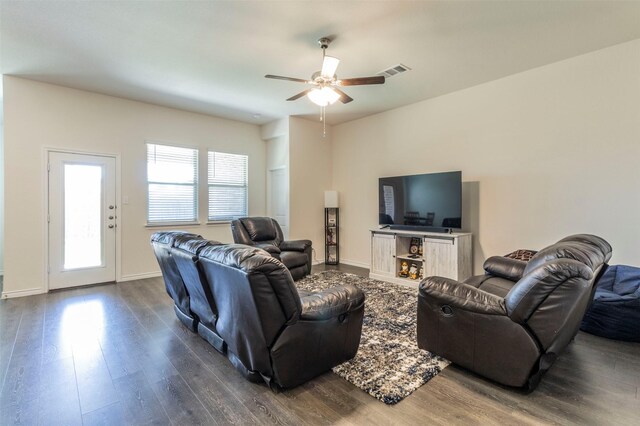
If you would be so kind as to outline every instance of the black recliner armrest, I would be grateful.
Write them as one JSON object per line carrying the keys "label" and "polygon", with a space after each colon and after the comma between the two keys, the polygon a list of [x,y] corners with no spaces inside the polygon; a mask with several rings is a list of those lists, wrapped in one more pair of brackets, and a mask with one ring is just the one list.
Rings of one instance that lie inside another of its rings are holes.
{"label": "black recliner armrest", "polygon": [[282,251],[295,251],[304,252],[307,248],[311,247],[312,243],[310,240],[294,240],[290,241],[282,241],[279,246]]}
{"label": "black recliner armrest", "polygon": [[419,297],[434,298],[440,303],[453,307],[477,313],[492,315],[507,315],[504,298],[492,294],[454,280],[442,277],[433,276],[425,278],[420,284],[419,291]]}
{"label": "black recliner armrest", "polygon": [[489,274],[510,280],[515,282],[520,280],[522,277],[528,262],[501,256],[492,256],[485,261],[483,265],[484,270]]}
{"label": "black recliner armrest", "polygon": [[281,249],[274,245],[269,243],[258,243],[253,246],[262,249],[266,251],[273,257],[277,257],[281,253]]}
{"label": "black recliner armrest", "polygon": [[339,316],[350,312],[361,307],[364,303],[365,296],[361,290],[353,285],[345,285],[331,288],[326,290],[301,297],[302,310],[300,317],[301,320],[322,320]]}

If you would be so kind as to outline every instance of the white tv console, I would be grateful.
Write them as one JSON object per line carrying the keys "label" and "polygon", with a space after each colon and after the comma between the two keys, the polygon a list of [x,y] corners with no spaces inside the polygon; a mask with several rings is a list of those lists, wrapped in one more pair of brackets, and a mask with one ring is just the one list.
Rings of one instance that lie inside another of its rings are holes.
{"label": "white tv console", "polygon": [[[418,268],[423,267],[423,276],[440,276],[462,281],[472,275],[472,233],[444,233],[382,229],[371,229],[371,266],[369,278],[402,284],[417,286],[421,279],[404,278],[399,276],[402,262],[406,260],[410,266],[414,262]],[[410,257],[410,247],[412,238],[418,238],[422,243],[422,254],[415,258]]]}

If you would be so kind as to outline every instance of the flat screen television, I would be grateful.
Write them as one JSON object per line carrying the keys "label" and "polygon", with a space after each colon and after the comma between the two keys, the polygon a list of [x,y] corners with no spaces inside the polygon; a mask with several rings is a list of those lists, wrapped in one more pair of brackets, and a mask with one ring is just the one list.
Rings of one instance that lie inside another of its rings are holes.
{"label": "flat screen television", "polygon": [[401,229],[433,231],[444,231],[461,228],[462,212],[462,175],[461,171],[379,178],[379,224],[394,229]]}

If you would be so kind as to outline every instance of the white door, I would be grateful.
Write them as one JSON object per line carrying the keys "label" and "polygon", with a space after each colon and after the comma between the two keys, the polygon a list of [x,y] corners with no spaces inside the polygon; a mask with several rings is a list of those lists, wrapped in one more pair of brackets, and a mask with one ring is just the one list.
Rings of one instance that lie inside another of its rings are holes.
{"label": "white door", "polygon": [[458,280],[458,254],[454,239],[444,239],[424,238],[423,247],[423,253],[425,261],[424,272],[424,276],[439,276],[448,278]]}
{"label": "white door", "polygon": [[115,281],[117,209],[115,191],[115,157],[86,155],[56,152],[49,152],[48,164],[49,174],[49,218],[49,289],[53,289]]}
{"label": "white door", "polygon": [[286,169],[284,168],[270,170],[270,191],[269,216],[273,218],[278,222],[282,229],[285,239],[288,238],[288,186]]}
{"label": "white door", "polygon": [[395,277],[396,271],[396,240],[394,234],[373,233],[371,241],[371,273],[391,277]]}

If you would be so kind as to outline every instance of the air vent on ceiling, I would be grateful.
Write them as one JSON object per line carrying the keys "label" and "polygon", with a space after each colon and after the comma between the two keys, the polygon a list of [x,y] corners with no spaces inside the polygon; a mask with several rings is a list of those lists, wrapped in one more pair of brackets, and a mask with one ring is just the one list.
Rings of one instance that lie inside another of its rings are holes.
{"label": "air vent on ceiling", "polygon": [[389,78],[397,74],[399,74],[410,70],[412,69],[407,66],[402,64],[398,64],[396,65],[391,67],[378,73],[377,74],[377,75],[381,75],[385,77],[385,78]]}

